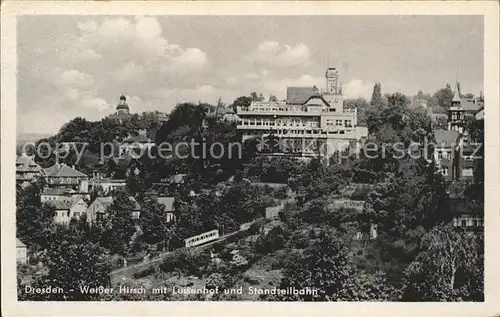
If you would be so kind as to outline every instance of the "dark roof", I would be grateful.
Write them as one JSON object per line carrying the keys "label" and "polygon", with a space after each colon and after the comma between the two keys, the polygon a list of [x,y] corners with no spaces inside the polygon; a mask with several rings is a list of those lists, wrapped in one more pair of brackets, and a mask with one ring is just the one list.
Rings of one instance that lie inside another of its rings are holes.
{"label": "dark roof", "polygon": [[459,137],[460,134],[456,131],[439,129],[435,129],[437,130],[434,130],[434,135],[436,140],[436,144],[439,146],[450,146],[458,143],[457,141]]}
{"label": "dark roof", "polygon": [[56,164],[50,167],[45,169],[45,172],[46,176],[51,177],[78,177],[82,178],[87,177],[87,175],[73,168],[66,165],[67,164],[62,164],[56,163]]}
{"label": "dark roof", "polygon": [[312,96],[316,94],[314,90],[314,87],[288,87],[287,90],[287,103],[290,104],[303,104]]}

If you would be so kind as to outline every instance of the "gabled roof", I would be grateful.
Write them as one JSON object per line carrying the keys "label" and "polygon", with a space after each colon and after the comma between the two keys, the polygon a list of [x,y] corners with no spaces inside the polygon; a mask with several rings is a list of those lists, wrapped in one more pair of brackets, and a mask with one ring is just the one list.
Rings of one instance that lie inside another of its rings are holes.
{"label": "gabled roof", "polygon": [[173,197],[158,197],[157,200],[157,202],[164,205],[165,207],[164,211],[166,212],[170,212],[174,211],[174,204],[175,198]]}
{"label": "gabled roof", "polygon": [[16,247],[26,247],[26,245],[17,238],[16,239]]}
{"label": "gabled roof", "polygon": [[437,130],[434,130],[434,134],[437,146],[439,147],[446,146],[457,145],[458,143],[458,139],[460,135],[457,131],[439,129],[435,129]]}
{"label": "gabled roof", "polygon": [[50,201],[47,203],[55,207],[55,210],[68,210],[73,207],[76,203],[84,200],[81,198],[72,198],[74,199],[62,200],[58,200]]}
{"label": "gabled roof", "polygon": [[16,161],[17,172],[18,171],[41,171],[42,169],[38,164],[34,162],[34,156],[29,156],[24,153],[18,157]]}
{"label": "gabled roof", "polygon": [[330,104],[323,96],[317,95],[313,95],[309,97],[304,103],[305,104],[311,100],[316,99],[318,99],[322,101],[326,106],[330,106]]}
{"label": "gabled roof", "polygon": [[288,87],[287,90],[287,103],[290,104],[303,104],[312,96],[316,94],[314,88],[315,87]]}
{"label": "gabled roof", "polygon": [[79,171],[74,168],[70,167],[65,164],[56,163],[56,164],[44,170],[47,177],[75,177],[84,178],[88,177],[87,175]]}

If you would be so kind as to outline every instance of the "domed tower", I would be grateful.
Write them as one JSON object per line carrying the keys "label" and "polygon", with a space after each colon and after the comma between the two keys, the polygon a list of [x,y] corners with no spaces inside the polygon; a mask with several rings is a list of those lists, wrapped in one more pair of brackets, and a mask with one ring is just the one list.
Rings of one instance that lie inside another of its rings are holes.
{"label": "domed tower", "polygon": [[122,96],[121,94],[119,103],[116,108],[117,112],[117,114],[124,114],[128,115],[129,113],[129,107],[126,101],[126,98],[123,94]]}

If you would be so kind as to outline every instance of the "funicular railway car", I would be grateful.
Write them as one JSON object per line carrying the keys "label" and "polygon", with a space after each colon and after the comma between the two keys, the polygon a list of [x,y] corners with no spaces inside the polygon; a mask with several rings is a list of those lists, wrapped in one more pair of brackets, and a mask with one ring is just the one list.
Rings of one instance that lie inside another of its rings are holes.
{"label": "funicular railway car", "polygon": [[186,248],[200,245],[219,239],[219,231],[217,230],[213,230],[201,234],[199,235],[193,236],[184,240]]}

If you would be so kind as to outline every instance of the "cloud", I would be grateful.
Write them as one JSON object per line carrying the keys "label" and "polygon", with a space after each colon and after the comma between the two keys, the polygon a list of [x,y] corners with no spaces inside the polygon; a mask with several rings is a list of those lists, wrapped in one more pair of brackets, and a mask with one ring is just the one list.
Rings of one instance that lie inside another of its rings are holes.
{"label": "cloud", "polygon": [[373,88],[375,84],[374,82],[361,80],[362,79],[353,79],[342,85],[343,93],[346,98],[363,98],[369,101],[373,92]]}
{"label": "cloud", "polygon": [[274,66],[286,67],[310,65],[310,61],[311,53],[308,46],[303,43],[296,44],[294,47],[286,44],[282,45],[276,41],[267,41],[259,44],[256,50],[255,50],[246,58],[252,62]]}
{"label": "cloud", "polygon": [[[19,87],[22,92],[19,96],[20,129],[29,132],[41,128],[37,125],[32,125],[28,113],[58,113],[58,118],[67,117],[63,122],[53,121],[55,125],[62,124],[77,115],[96,120],[114,112],[114,106],[120,94],[124,93],[133,96],[129,101],[132,112],[140,112],[148,110],[162,110],[169,105],[165,103],[182,99],[172,96],[167,101],[155,97],[155,91],[175,84],[177,87],[200,86],[201,91],[192,92],[197,99],[217,94],[197,80],[209,65],[209,56],[198,47],[185,47],[168,41],[163,34],[162,26],[156,17],[135,17],[130,18],[116,17],[96,18],[81,20],[64,20],[68,23],[74,22],[74,27],[58,29],[56,37],[47,37],[37,24],[30,22],[32,27],[18,37],[23,41],[19,54]],[[181,97],[185,98],[189,97],[189,93],[182,92]],[[51,128],[56,132],[58,125]],[[43,107],[35,106],[39,102]]]}

